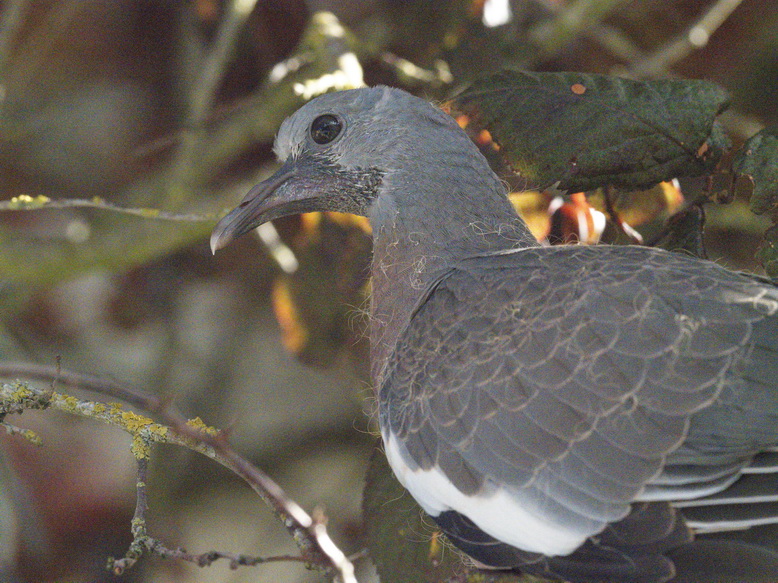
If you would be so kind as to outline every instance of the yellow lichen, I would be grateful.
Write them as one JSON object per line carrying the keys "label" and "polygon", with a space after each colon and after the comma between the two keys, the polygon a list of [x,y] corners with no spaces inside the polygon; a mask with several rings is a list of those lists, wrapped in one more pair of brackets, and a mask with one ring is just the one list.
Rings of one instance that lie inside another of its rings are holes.
{"label": "yellow lichen", "polygon": [[15,403],[19,403],[26,399],[32,398],[35,394],[25,385],[18,384],[10,396],[10,400]]}
{"label": "yellow lichen", "polygon": [[62,403],[63,407],[66,411],[75,412],[79,409],[79,406],[82,402],[75,397],[64,395],[58,394],[54,394],[58,399]]}
{"label": "yellow lichen", "polygon": [[22,437],[31,443],[37,446],[43,446],[43,441],[40,436],[39,436],[33,431],[28,429],[21,432]]}
{"label": "yellow lichen", "polygon": [[131,452],[136,459],[149,459],[151,451],[150,442],[147,437],[137,432],[133,437],[131,448]]}
{"label": "yellow lichen", "polygon": [[195,418],[187,420],[186,424],[190,427],[194,428],[206,434],[211,436],[215,436],[219,434],[219,430],[216,428],[208,425],[199,417],[195,417]]}
{"label": "yellow lichen", "polygon": [[29,195],[19,195],[10,199],[8,208],[15,210],[22,209],[30,209],[39,208],[51,201],[48,197],[41,195],[33,197]]}
{"label": "yellow lichen", "polygon": [[130,411],[124,411],[120,413],[120,417],[125,428],[134,433],[145,427],[147,427],[155,422],[149,418]]}

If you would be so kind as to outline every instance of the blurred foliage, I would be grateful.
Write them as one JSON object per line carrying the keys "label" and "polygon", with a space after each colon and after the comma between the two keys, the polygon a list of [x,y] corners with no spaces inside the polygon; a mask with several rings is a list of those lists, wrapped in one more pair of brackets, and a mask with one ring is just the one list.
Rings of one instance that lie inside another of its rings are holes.
{"label": "blurred foliage", "polygon": [[685,201],[677,181],[663,181],[645,190],[637,191],[614,190],[616,192],[606,192],[604,188],[594,192],[588,198],[595,208],[604,212],[608,211],[608,205],[624,221],[633,227],[637,227],[659,218],[665,219],[677,211]]}
{"label": "blurred foliage", "polygon": [[[243,186],[241,182],[231,186],[213,185],[213,179],[255,144],[271,140],[281,121],[304,102],[297,86],[311,79],[320,79],[341,71],[340,57],[351,50],[339,24],[330,15],[312,18],[296,50],[287,60],[285,75],[270,78],[258,87],[240,110],[205,127],[184,129],[173,138],[187,147],[179,148],[154,168],[119,188],[117,192],[106,192],[102,195],[113,202],[120,201],[126,206],[154,205],[163,210],[187,209],[215,216],[235,199]],[[28,228],[31,216],[8,216],[6,225],[0,224],[0,268],[6,279],[4,293],[0,300],[11,301],[37,287],[49,286],[87,271],[98,269],[120,272],[205,239],[212,228],[212,223],[200,221],[176,226],[154,221],[129,221],[121,215],[87,213],[81,215],[65,216],[63,224],[46,226],[42,237]],[[29,118],[11,113],[13,102],[8,98],[3,118],[10,127],[4,135],[12,140],[6,148],[21,148],[13,140],[30,139],[29,133],[40,122],[35,116]],[[74,123],[66,109],[52,115],[68,124]],[[71,233],[74,222],[84,225],[85,235],[74,237]],[[322,89],[354,87],[347,81],[342,86],[335,75],[333,84]],[[193,79],[191,92],[198,88]],[[197,139],[194,144],[188,138],[194,135]]]}
{"label": "blurred foliage", "polygon": [[768,275],[774,278],[778,278],[778,176],[778,126],[770,126],[749,138],[735,156],[732,167],[736,177],[735,185],[747,181],[747,189],[750,195],[750,210],[756,214],[770,214],[774,225],[766,231],[763,243],[756,255]]}
{"label": "blurred foliage", "polygon": [[303,225],[291,244],[300,265],[292,275],[281,275],[275,280],[272,297],[274,310],[280,325],[285,346],[303,362],[318,366],[330,366],[344,347],[352,347],[363,335],[364,321],[361,326],[350,314],[365,310],[372,243],[369,223],[362,217],[329,212],[303,214],[300,219]]}
{"label": "blurred foliage", "polygon": [[753,190],[750,196],[750,208],[754,213],[759,214],[775,211],[778,207],[778,125],[766,128],[747,140],[735,157],[733,164],[733,171],[739,175],[745,175],[753,184]]}

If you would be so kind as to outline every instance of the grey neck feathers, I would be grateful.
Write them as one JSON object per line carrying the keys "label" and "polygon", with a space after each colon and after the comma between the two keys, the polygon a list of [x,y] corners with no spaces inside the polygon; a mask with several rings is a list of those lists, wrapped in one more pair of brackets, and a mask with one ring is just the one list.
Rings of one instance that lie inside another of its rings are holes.
{"label": "grey neck feathers", "polygon": [[537,243],[506,197],[505,189],[477,150],[463,149],[460,145],[434,158],[432,167],[408,166],[387,174],[369,216],[373,229],[373,249],[371,315],[370,333],[372,374],[376,390],[380,387],[383,365],[422,297],[437,278],[464,258],[488,254],[499,250],[531,246]]}

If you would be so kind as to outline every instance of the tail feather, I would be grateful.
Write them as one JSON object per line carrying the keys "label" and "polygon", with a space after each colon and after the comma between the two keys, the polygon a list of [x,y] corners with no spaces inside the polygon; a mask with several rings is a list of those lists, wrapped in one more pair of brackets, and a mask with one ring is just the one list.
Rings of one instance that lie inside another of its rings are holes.
{"label": "tail feather", "polygon": [[672,504],[677,508],[682,508],[704,506],[714,506],[748,504],[755,503],[778,502],[778,477],[770,473],[753,473],[755,474],[744,475],[725,490],[712,495],[701,498],[678,501]]}
{"label": "tail feather", "polygon": [[677,575],[668,583],[776,583],[778,579],[778,552],[762,547],[738,541],[698,540],[671,551],[668,555],[675,565]]}

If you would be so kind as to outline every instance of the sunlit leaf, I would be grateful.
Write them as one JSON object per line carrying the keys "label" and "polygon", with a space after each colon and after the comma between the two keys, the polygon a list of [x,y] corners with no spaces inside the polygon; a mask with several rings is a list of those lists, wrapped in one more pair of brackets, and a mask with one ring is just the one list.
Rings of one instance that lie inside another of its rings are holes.
{"label": "sunlit leaf", "polygon": [[[679,209],[684,199],[676,181],[664,181],[644,190],[619,190],[609,193],[612,208],[619,218],[631,226],[636,227],[661,217],[667,217]],[[594,207],[603,212],[607,212],[607,206],[605,200],[605,194],[601,188],[589,196],[589,201]]]}
{"label": "sunlit leaf", "polygon": [[510,193],[509,198],[514,207],[525,222],[535,238],[540,241],[546,238],[550,229],[550,219],[548,211],[551,198],[550,194],[544,191],[540,191],[530,190]]}

